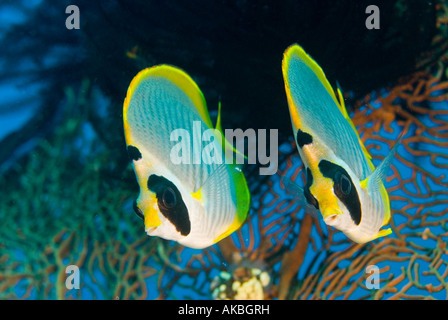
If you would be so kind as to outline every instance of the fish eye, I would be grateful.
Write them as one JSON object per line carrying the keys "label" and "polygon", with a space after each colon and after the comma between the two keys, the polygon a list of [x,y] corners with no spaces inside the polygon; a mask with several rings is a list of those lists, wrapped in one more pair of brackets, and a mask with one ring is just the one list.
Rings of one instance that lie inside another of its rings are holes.
{"label": "fish eye", "polygon": [[133,203],[133,208],[136,215],[143,220],[144,220],[144,215],[140,208],[137,205],[137,203],[135,199]]}
{"label": "fish eye", "polygon": [[349,178],[344,174],[341,174],[339,180],[339,185],[342,192],[346,195],[350,194],[351,190],[351,182]]}
{"label": "fish eye", "polygon": [[176,195],[173,189],[169,187],[167,187],[164,192],[162,196],[162,200],[164,205],[167,209],[171,209],[171,208],[175,207],[177,202]]}

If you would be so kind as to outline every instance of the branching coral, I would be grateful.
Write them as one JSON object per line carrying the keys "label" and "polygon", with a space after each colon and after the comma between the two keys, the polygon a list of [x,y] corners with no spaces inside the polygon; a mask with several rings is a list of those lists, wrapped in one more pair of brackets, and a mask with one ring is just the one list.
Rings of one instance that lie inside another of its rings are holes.
{"label": "branching coral", "polygon": [[[147,260],[155,261],[157,240],[146,237],[137,218],[124,209],[129,192],[121,181],[105,182],[101,169],[110,165],[110,154],[88,139],[83,139],[85,127],[81,117],[68,117],[78,112],[81,103],[89,103],[93,97],[85,97],[85,87],[81,87],[77,96],[72,89],[67,89],[66,120],[58,129],[51,141],[41,141],[37,150],[23,163],[16,165],[13,172],[2,177],[2,186],[8,186],[8,191],[4,190],[0,202],[1,237],[0,264],[0,298],[63,299],[67,298],[136,299],[149,297],[145,280],[156,273],[157,260],[152,267]],[[65,283],[67,277],[66,268],[69,264],[79,266],[82,288],[68,290]]]}
{"label": "branching coral", "polygon": [[[302,299],[448,299],[447,241],[448,237],[448,178],[446,174],[448,166],[448,78],[444,59],[433,71],[414,73],[392,88],[369,95],[356,105],[351,115],[377,166],[403,131],[403,139],[386,185],[390,194],[393,216],[391,223],[394,234],[365,245],[354,245],[343,234],[325,226],[320,217],[308,216],[284,189],[280,176],[285,176],[303,184],[302,165],[294,143],[287,142],[280,146],[279,174],[268,178],[252,176],[248,179],[253,196],[250,216],[242,228],[216,245],[199,251],[145,235],[141,221],[131,213],[131,202],[136,193],[131,167],[114,178],[110,176],[118,156],[101,144],[107,142],[119,151],[120,112],[114,112],[113,141],[105,135],[110,127],[104,126],[88,84],[75,91],[68,88],[62,124],[49,140],[40,141],[38,149],[0,178],[4,190],[0,199],[0,218],[2,225],[0,248],[0,298],[71,299],[87,298],[112,299],[241,298],[249,292],[257,298]],[[291,33],[281,33],[286,38],[278,39],[276,49],[255,61],[251,44],[260,43],[257,37],[247,44],[248,51],[233,66],[234,73],[229,72],[227,57],[234,56],[232,44],[240,30],[237,25],[230,33],[221,31],[226,42],[208,46],[206,57],[197,62],[197,48],[204,52],[202,39],[188,54],[179,55],[158,42],[180,45],[166,38],[147,33],[147,22],[158,22],[141,14],[134,29],[122,28],[130,19],[115,24],[114,31],[94,25],[86,30],[93,48],[98,44],[98,52],[89,56],[92,75],[97,76],[104,92],[116,95],[121,100],[129,80],[114,68],[104,68],[101,58],[112,57],[110,61],[128,61],[120,64],[130,74],[135,56],[142,54],[152,63],[176,61],[220,92],[227,92],[236,111],[227,116],[242,121],[241,110],[252,116],[254,109],[264,105],[269,112],[283,95],[279,78],[276,90],[260,90],[262,82],[251,82],[253,95],[247,95],[246,81],[259,71],[259,79],[281,77],[274,62],[267,64],[277,71],[266,68],[266,61],[277,61],[279,52],[291,43]],[[65,286],[67,265],[80,267],[81,289],[70,290]],[[59,93],[46,97],[53,109],[58,111],[60,76],[53,76],[49,91]],[[122,1],[118,4],[100,8],[104,18],[122,16]],[[370,289],[368,266],[377,266],[379,271],[379,289]],[[446,4],[442,0],[437,5],[439,30],[446,27]],[[447,49],[443,33],[434,42],[437,57]],[[9,139],[1,158],[9,158],[10,150],[23,142]],[[278,33],[276,27],[260,32],[250,31],[264,40],[266,34]],[[63,83],[72,85],[86,72],[80,67],[74,80],[66,78]],[[43,50],[40,39],[50,34],[43,28],[34,42]],[[97,127],[92,131],[105,137],[86,138],[89,125]],[[350,47],[340,56],[358,64],[363,62],[347,58],[347,54],[358,55]],[[421,58],[419,68],[434,61],[434,55]],[[245,91],[231,97],[230,87]],[[191,34],[182,43],[203,38]],[[221,82],[231,83],[228,89],[214,85]],[[215,38],[215,28],[202,28],[209,33]],[[125,18],[140,10],[126,10]],[[333,35],[330,40],[338,44],[341,39]],[[211,73],[228,77],[219,81]],[[211,20],[203,19],[200,25],[207,26]],[[234,11],[229,10],[225,17],[234,17]],[[282,20],[286,32],[291,24]],[[345,24],[343,30],[358,31]],[[389,76],[377,69],[383,80]],[[250,73],[250,77],[241,76],[241,70]],[[162,8],[172,8],[174,4],[163,4]],[[326,35],[329,23],[321,27]],[[404,38],[416,38],[411,31]],[[117,46],[117,38],[127,44]],[[51,112],[47,120],[60,113]],[[226,24],[221,14],[218,23]],[[257,123],[275,120],[268,117]],[[259,6],[259,10],[277,7]],[[364,78],[376,78],[364,72]],[[158,16],[156,9],[147,11]],[[327,53],[334,59],[333,49]],[[325,38],[325,47],[332,48]],[[35,52],[19,46],[25,52]],[[188,68],[190,61],[196,68]],[[253,103],[255,95],[260,103]],[[217,58],[211,52],[221,53]],[[347,68],[350,77],[353,68]],[[82,62],[73,60],[78,67]],[[6,40],[15,36],[12,32]]]}

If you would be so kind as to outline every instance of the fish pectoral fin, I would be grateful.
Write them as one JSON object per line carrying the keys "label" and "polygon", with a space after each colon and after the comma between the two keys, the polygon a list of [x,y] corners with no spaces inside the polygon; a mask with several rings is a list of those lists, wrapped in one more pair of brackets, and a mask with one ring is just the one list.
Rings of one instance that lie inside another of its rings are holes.
{"label": "fish pectoral fin", "polygon": [[202,188],[200,188],[200,189],[192,193],[191,192],[192,197],[202,202],[202,191],[201,193]]}
{"label": "fish pectoral fin", "polygon": [[362,188],[369,190],[369,192],[380,190],[380,189],[383,184],[383,182],[387,176],[388,170],[392,162],[395,157],[395,153],[398,147],[401,143],[402,138],[403,134],[401,134],[398,140],[388,154],[383,160],[377,168],[364,180],[360,182]]}
{"label": "fish pectoral fin", "polygon": [[193,197],[202,199],[202,190],[206,190],[208,185],[219,184],[220,179],[225,179],[226,169],[227,164],[223,163],[216,168],[216,169],[211,172],[205,180],[202,185],[195,185],[195,186],[192,193],[191,193]]}
{"label": "fish pectoral fin", "polygon": [[298,202],[300,206],[304,208],[306,213],[307,213],[317,218],[320,214],[318,209],[316,209],[313,205],[308,202],[305,196],[305,193],[303,188],[289,178],[285,176],[281,176],[281,180],[283,184],[285,187],[286,192],[294,198],[294,200]]}
{"label": "fish pectoral fin", "polygon": [[379,238],[392,234],[392,232],[391,228],[387,228],[389,229],[384,229],[379,231],[373,240]]}
{"label": "fish pectoral fin", "polygon": [[287,193],[288,194],[298,198],[302,198],[306,200],[304,194],[304,189],[301,187],[296,183],[289,178],[285,176],[281,176],[281,180],[284,186]]}

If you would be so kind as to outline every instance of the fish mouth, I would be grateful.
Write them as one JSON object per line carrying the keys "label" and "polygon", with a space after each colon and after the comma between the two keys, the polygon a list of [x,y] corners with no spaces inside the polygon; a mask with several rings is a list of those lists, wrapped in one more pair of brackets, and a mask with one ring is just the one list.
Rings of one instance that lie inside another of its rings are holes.
{"label": "fish mouth", "polygon": [[147,235],[151,236],[153,232],[158,228],[156,227],[149,227],[145,229],[145,231],[147,234]]}
{"label": "fish mouth", "polygon": [[327,225],[332,226],[336,224],[338,215],[336,214],[332,214],[334,215],[327,216],[324,220]]}
{"label": "fish mouth", "polygon": [[325,223],[330,226],[332,226],[336,225],[339,220],[339,218],[338,218],[341,214],[342,213],[338,210],[333,209],[329,208],[329,209],[324,210],[323,214],[323,218]]}

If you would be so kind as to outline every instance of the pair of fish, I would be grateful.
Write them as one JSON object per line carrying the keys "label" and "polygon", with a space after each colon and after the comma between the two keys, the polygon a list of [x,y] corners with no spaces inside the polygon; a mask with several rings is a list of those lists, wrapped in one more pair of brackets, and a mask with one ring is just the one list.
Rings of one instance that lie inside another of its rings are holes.
{"label": "pair of fish", "polygon": [[[124,104],[123,113],[124,129],[128,154],[131,159],[141,192],[134,204],[134,210],[144,221],[146,234],[172,240],[193,248],[203,248],[214,244],[238,229],[245,221],[250,205],[250,195],[244,175],[237,165],[224,163],[173,164],[169,157],[176,142],[170,139],[172,131],[181,128],[191,133],[194,129],[194,123],[199,123],[204,130],[213,128],[204,97],[195,82],[183,70],[167,65],[160,65],[141,71],[131,82]],[[334,92],[320,67],[299,45],[293,45],[285,51],[282,68],[294,135],[300,155],[305,167],[307,182],[303,189],[291,181],[283,179],[288,189],[293,192],[308,211],[320,211],[326,224],[339,229],[355,242],[364,243],[391,233],[391,229],[382,229],[390,220],[390,211],[388,194],[382,182],[392,159],[396,146],[375,170],[370,157],[346,111],[341,91]],[[222,134],[219,112],[216,128],[213,132],[214,150],[221,150],[227,155],[226,150],[231,147]],[[195,141],[187,139],[183,143],[193,151]]]}

